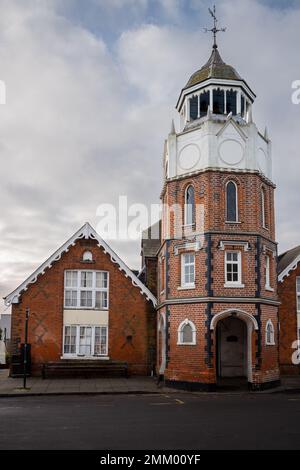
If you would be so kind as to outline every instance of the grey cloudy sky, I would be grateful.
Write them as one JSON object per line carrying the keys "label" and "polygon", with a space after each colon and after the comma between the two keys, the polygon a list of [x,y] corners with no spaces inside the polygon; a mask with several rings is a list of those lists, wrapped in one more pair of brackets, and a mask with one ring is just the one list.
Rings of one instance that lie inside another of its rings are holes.
{"label": "grey cloudy sky", "polygon": [[[195,0],[49,0],[0,0],[0,77],[7,85],[7,104],[0,106],[0,198],[1,204],[0,227],[0,297],[14,288],[87,220],[97,227],[96,209],[102,203],[116,203],[120,194],[128,195],[129,201],[149,204],[158,202],[161,188],[161,165],[163,142],[169,130],[179,92],[191,74],[205,62],[210,54],[211,38],[203,32],[203,27],[211,24],[207,9],[211,2]],[[273,143],[274,180],[278,187],[276,195],[277,233],[280,252],[299,243],[300,223],[299,213],[300,199],[298,186],[300,163],[298,136],[299,130],[300,107],[291,103],[291,82],[300,78],[300,57],[298,49],[300,42],[300,1],[222,0],[216,2],[221,22],[229,29],[219,39],[221,54],[224,60],[234,66],[258,95],[254,108],[254,119],[263,131],[266,124]],[[110,244],[132,268],[139,268],[139,242],[114,242]]]}

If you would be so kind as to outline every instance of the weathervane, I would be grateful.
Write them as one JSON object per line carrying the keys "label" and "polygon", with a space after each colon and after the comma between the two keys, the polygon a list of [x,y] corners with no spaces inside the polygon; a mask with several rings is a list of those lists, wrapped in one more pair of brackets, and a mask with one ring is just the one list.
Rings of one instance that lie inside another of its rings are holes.
{"label": "weathervane", "polygon": [[213,48],[216,49],[217,47],[216,36],[218,32],[225,32],[226,30],[226,28],[222,28],[218,29],[218,21],[216,17],[216,8],[214,4],[212,11],[210,8],[208,9],[210,14],[213,18],[214,22],[214,27],[210,29],[206,28],[204,28],[204,31],[207,32],[212,32],[213,34],[214,41]]}

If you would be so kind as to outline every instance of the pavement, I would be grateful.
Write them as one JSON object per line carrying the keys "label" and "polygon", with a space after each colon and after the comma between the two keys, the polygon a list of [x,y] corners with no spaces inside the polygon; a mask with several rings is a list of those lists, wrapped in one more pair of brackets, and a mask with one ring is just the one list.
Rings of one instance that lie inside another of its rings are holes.
{"label": "pavement", "polygon": [[[28,398],[12,397],[0,400],[0,450],[30,449],[37,450],[97,450],[96,459],[99,466],[99,457],[114,450],[150,450],[142,455],[152,454],[151,450],[163,449],[163,455],[168,450],[197,450],[197,454],[203,450],[269,449],[275,451],[285,449],[300,450],[300,394],[273,394],[269,395],[257,394],[233,395],[227,394],[199,394],[178,392],[171,394],[139,394],[80,396],[38,396]],[[54,455],[56,466],[62,456]],[[230,464],[233,456],[227,456]],[[12,458],[16,461],[15,453]]]}
{"label": "pavement", "polygon": [[[42,378],[36,377],[31,377],[27,379],[26,389],[23,388],[23,379],[8,377],[8,370],[0,370],[0,397],[36,396],[47,395],[77,395],[116,394],[120,395],[125,394],[145,394],[178,393],[178,390],[157,385],[156,379],[152,377],[109,378],[74,379],[70,378],[53,379],[53,378],[43,380]],[[237,394],[258,393],[265,394],[285,392],[289,393],[300,393],[300,376],[294,376],[292,377],[283,377],[281,385],[282,386],[261,392],[249,392],[245,389],[240,390],[236,387],[228,387],[217,393],[232,393]],[[193,392],[202,394],[206,392]]]}

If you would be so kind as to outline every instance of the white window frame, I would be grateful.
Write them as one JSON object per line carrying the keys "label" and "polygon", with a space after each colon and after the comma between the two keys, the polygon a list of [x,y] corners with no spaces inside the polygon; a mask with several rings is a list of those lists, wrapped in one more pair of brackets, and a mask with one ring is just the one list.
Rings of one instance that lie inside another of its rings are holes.
{"label": "white window frame", "polygon": [[[226,212],[226,223],[230,224],[230,223],[234,224],[235,223],[239,223],[239,210],[238,197],[239,199],[238,187],[235,181],[231,180],[229,180],[226,184],[225,190],[226,200],[226,204],[225,208]],[[228,194],[227,189],[228,191],[228,185],[231,183],[233,183],[235,187],[236,193],[236,219],[237,220],[233,221],[228,220]]]}
{"label": "white window frame", "polygon": [[[242,252],[239,250],[225,250],[224,257],[224,264],[225,278],[225,282],[224,287],[245,287],[242,283]],[[228,281],[227,278],[227,265],[232,264],[233,262],[227,260],[227,255],[230,253],[237,253],[238,255],[238,261],[233,263],[238,265],[238,280],[236,281]]]}
{"label": "white window frame", "polygon": [[[78,358],[78,359],[87,357],[92,358],[107,358],[108,354],[108,325],[104,325],[76,324],[67,324],[63,326],[63,353],[62,357],[67,358]],[[83,355],[79,353],[80,347],[80,328],[92,328],[91,345],[91,355]],[[100,354],[94,355],[95,348],[95,334],[96,328],[106,328],[106,348],[104,354]],[[65,327],[71,327],[69,328],[76,327],[76,334],[75,353],[65,353]]]}
{"label": "white window frame", "polygon": [[[266,324],[265,331],[265,344],[268,345],[275,345],[275,331],[273,323],[271,320],[272,319],[269,319]],[[271,337],[269,341],[268,336],[269,326],[271,330]]]}
{"label": "white window frame", "polygon": [[262,220],[262,227],[265,229],[267,229],[266,222],[266,192],[264,188],[261,188],[261,202]]}
{"label": "white window frame", "polygon": [[[187,227],[194,227],[195,225],[195,219],[196,215],[195,213],[196,209],[195,204],[195,190],[193,185],[191,184],[190,184],[186,187],[185,191],[184,206],[184,226]],[[194,195],[194,199],[192,207],[192,223],[189,223],[188,218],[189,211],[188,206],[192,204],[187,204],[187,196],[189,188],[192,188],[193,190]]]}
{"label": "white window frame", "polygon": [[[296,279],[296,301],[297,313],[300,314],[300,276],[297,276]],[[299,281],[299,287],[298,284],[298,279]],[[300,325],[299,326],[300,328]]]}
{"label": "white window frame", "polygon": [[[182,322],[181,322],[177,330],[178,334],[177,344],[180,345],[196,345],[196,329],[195,324],[190,320],[186,319]],[[182,341],[183,329],[188,323],[191,327],[192,331],[192,342],[184,342]]]}
{"label": "white window frame", "polygon": [[[184,288],[194,288],[195,286],[195,274],[196,276],[195,269],[195,253],[187,252],[189,253],[182,253],[181,256],[181,287]],[[185,267],[186,265],[193,266],[194,272],[194,281],[192,282],[186,283],[185,280]],[[186,263],[185,260],[186,256],[193,256],[193,263]]]}
{"label": "white window frame", "polygon": [[[64,276],[64,308],[67,309],[75,310],[79,309],[84,310],[109,310],[109,272],[100,270],[85,270],[87,269],[79,270],[74,270],[70,269],[65,271]],[[106,307],[96,307],[96,292],[107,292],[107,303]],[[83,292],[90,291],[92,292],[92,306],[81,306],[81,292]],[[81,273],[92,273],[92,287],[81,287]],[[107,276],[107,287],[103,288],[103,287],[100,288],[96,287],[96,283],[97,273],[105,273]],[[66,291],[76,291],[76,306],[72,306],[66,305]],[[66,280],[69,272],[77,272],[77,285],[73,287],[67,286]]]}
{"label": "white window frame", "polygon": [[270,268],[271,264],[271,260],[270,255],[265,254],[265,289],[270,291],[274,291],[273,290],[270,283],[271,275],[271,270]]}

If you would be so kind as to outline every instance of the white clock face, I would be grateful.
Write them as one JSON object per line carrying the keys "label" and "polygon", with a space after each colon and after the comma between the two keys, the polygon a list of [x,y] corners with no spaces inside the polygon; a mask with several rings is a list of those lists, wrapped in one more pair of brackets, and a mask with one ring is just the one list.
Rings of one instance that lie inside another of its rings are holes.
{"label": "white clock face", "polygon": [[195,168],[198,163],[200,159],[200,151],[199,147],[195,144],[187,144],[181,151],[179,157],[179,165],[182,170],[190,170],[197,169]]}
{"label": "white clock face", "polygon": [[223,162],[231,166],[239,164],[242,161],[244,153],[244,150],[241,144],[237,141],[232,139],[229,139],[222,142],[219,147],[219,155]]}

